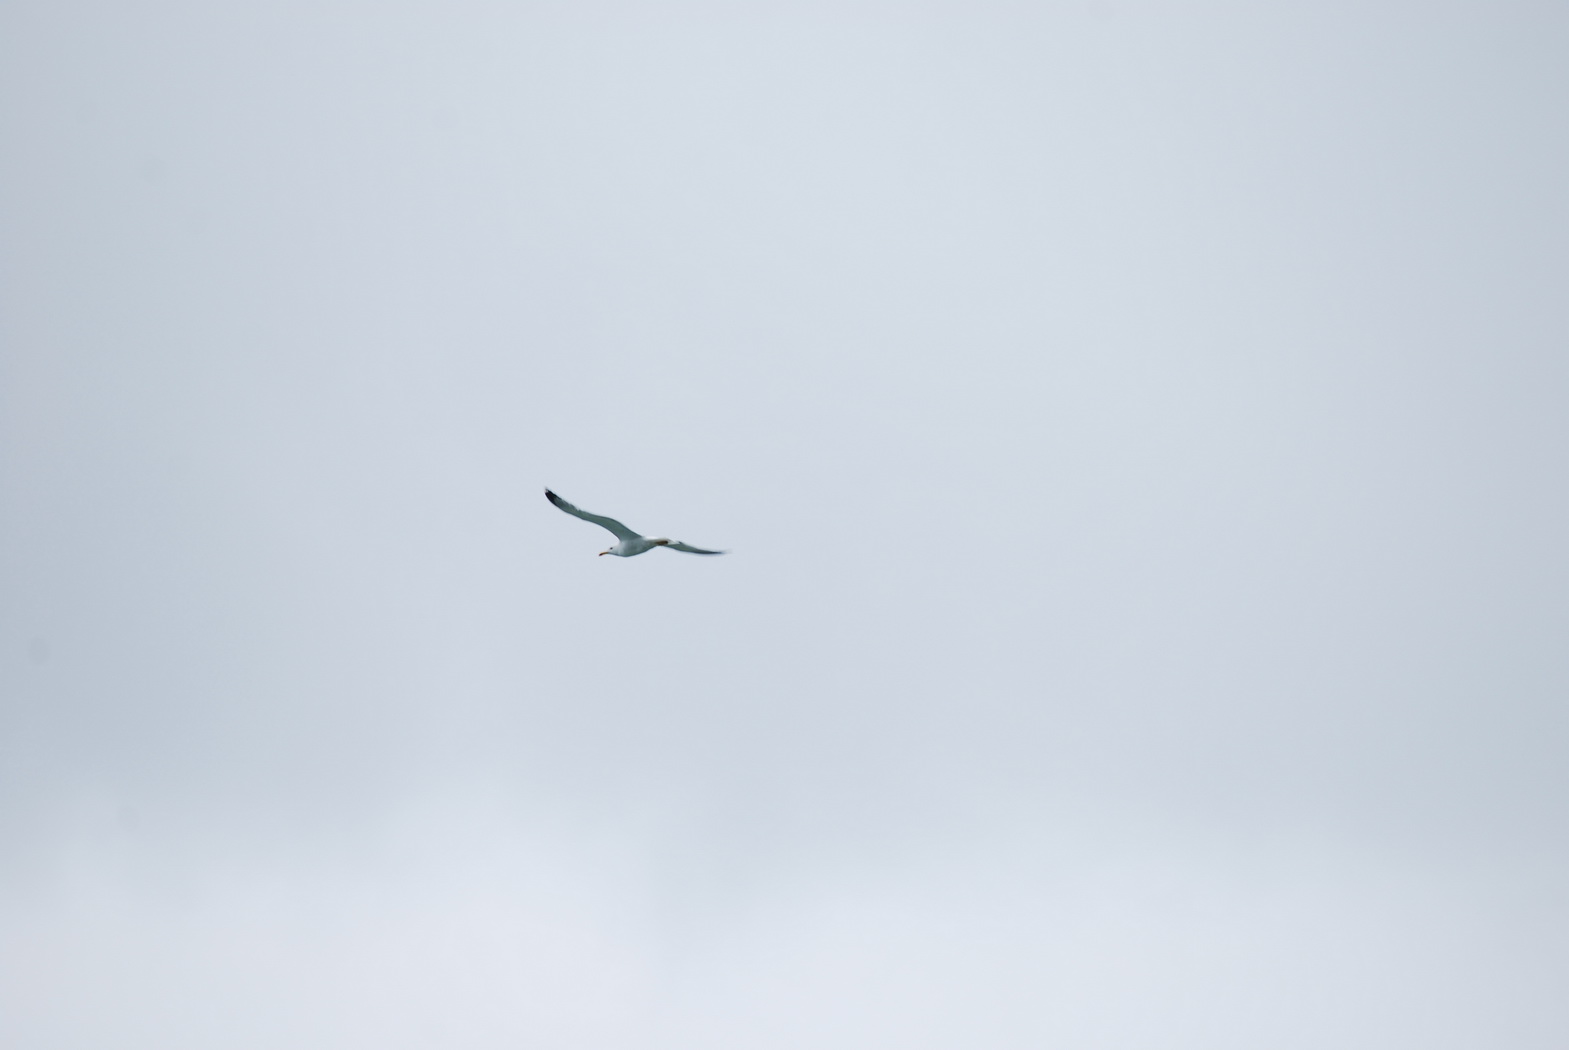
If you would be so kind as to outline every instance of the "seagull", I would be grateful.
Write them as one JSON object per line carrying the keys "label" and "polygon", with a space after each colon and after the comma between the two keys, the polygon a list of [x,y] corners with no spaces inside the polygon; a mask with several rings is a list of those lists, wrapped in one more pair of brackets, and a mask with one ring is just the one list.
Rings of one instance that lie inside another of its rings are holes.
{"label": "seagull", "polygon": [[636,533],[615,519],[586,512],[566,501],[547,488],[545,494],[548,500],[559,509],[566,513],[601,526],[616,536],[619,542],[607,550],[599,552],[600,556],[609,554],[621,557],[632,557],[660,547],[701,555],[719,555],[727,552],[703,549],[665,538],[648,538]]}

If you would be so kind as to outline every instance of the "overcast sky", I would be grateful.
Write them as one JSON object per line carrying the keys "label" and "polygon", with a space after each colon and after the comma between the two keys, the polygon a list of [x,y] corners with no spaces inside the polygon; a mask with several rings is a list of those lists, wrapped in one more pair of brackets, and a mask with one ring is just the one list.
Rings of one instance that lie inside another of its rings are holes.
{"label": "overcast sky", "polygon": [[[1362,1050],[1560,1050],[1569,1026],[1569,7],[1527,2],[433,3],[10,1],[0,16],[0,1044],[25,1050],[492,1050]],[[609,535],[546,504],[542,486],[639,530],[733,552],[598,559]]]}

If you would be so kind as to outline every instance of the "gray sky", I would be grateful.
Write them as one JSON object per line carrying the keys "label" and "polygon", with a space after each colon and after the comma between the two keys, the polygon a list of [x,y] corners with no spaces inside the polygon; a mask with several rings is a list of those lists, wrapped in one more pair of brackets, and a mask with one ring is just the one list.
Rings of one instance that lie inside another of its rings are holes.
{"label": "gray sky", "polygon": [[[30,1050],[305,1048],[1228,1050],[1557,1050],[1569,1041],[1569,556],[1569,132],[1569,9],[1534,3],[1061,4],[105,3],[8,3],[0,22],[0,1043]],[[732,555],[595,558],[607,535],[548,506],[544,484],[585,507]]]}

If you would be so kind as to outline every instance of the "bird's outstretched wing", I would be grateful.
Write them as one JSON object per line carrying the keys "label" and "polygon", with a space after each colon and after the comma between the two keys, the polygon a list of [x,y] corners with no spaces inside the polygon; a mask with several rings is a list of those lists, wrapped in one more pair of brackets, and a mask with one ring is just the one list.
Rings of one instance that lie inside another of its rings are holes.
{"label": "bird's outstretched wing", "polygon": [[639,535],[615,519],[590,513],[582,510],[561,498],[547,488],[545,494],[548,500],[559,509],[566,513],[598,525],[608,530],[619,539],[624,540],[640,538]]}
{"label": "bird's outstretched wing", "polygon": [[717,555],[726,553],[725,551],[709,550],[695,547],[682,542],[671,542],[666,546],[670,549],[696,554],[705,555]]}

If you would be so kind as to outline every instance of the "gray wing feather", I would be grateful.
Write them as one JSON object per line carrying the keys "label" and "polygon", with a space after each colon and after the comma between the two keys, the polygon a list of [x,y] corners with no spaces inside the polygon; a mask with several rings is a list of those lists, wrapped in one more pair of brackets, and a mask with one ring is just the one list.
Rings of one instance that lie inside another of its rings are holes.
{"label": "gray wing feather", "polygon": [[695,547],[682,542],[672,542],[667,545],[670,549],[691,553],[705,555],[717,555],[726,553],[725,551],[709,550]]}
{"label": "gray wing feather", "polygon": [[548,500],[559,509],[569,514],[607,529],[619,539],[623,540],[639,538],[639,534],[635,533],[620,522],[614,519],[584,511],[561,498],[547,488],[545,494]]}

